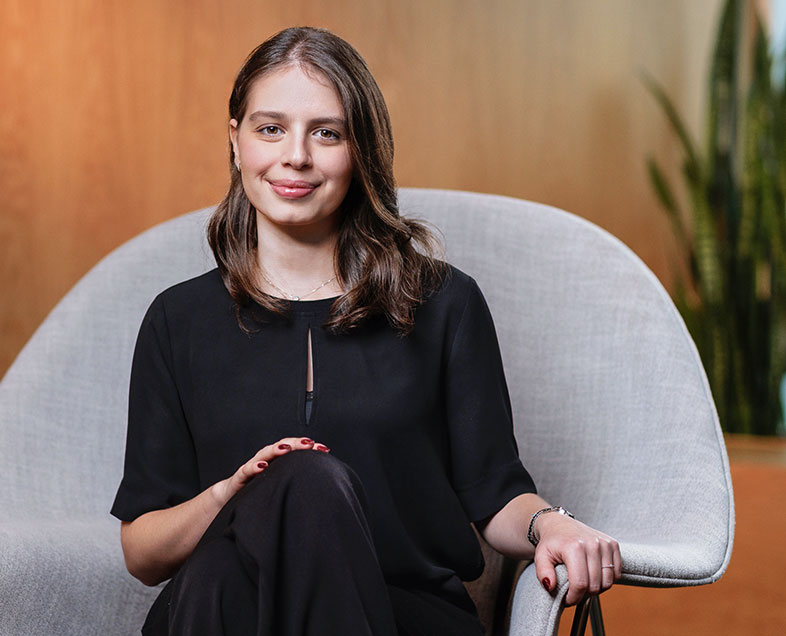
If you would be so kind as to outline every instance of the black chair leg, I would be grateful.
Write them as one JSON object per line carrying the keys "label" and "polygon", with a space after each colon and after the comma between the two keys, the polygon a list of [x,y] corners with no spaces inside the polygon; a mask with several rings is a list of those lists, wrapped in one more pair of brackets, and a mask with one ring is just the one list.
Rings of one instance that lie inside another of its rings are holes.
{"label": "black chair leg", "polygon": [[597,595],[591,598],[590,605],[590,618],[591,628],[593,636],[605,636],[605,629],[601,609],[600,599]]}
{"label": "black chair leg", "polygon": [[577,605],[571,630],[570,636],[585,636],[587,623],[589,618],[592,636],[605,636],[605,632],[599,598],[598,596],[590,596]]}

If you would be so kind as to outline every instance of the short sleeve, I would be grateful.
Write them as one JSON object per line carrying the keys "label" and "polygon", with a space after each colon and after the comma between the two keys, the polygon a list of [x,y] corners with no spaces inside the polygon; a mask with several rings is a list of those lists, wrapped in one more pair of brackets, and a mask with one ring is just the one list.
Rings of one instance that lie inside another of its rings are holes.
{"label": "short sleeve", "polygon": [[170,335],[163,299],[160,295],[150,306],[141,325],[134,352],[129,391],[128,426],[123,477],[111,511],[114,516],[124,521],[131,521],[149,511],[171,507],[195,496],[199,491],[199,481],[194,446],[183,411],[174,368]]}
{"label": "short sleeve", "polygon": [[446,377],[446,406],[450,438],[451,467],[453,486],[471,521],[479,521],[496,513],[517,495],[536,492],[534,482],[520,461],[513,427],[511,406],[496,333],[491,315],[483,295],[473,279],[469,279],[467,297],[448,353]]}

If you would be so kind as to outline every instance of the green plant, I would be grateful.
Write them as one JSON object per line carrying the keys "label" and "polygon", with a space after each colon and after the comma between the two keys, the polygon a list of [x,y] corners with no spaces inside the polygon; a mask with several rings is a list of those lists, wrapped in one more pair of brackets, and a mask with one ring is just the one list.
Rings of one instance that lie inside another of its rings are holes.
{"label": "green plant", "polygon": [[652,185],[672,224],[686,264],[675,285],[674,298],[697,345],[707,371],[722,425],[726,431],[759,434],[784,434],[784,426],[780,392],[786,368],[786,100],[783,81],[772,82],[772,62],[766,34],[756,13],[745,1],[727,0],[722,12],[710,76],[705,148],[700,152],[668,96],[657,82],[645,75],[644,80],[678,138],[683,156],[682,173],[687,205],[681,203],[656,161],[650,157],[647,164]]}

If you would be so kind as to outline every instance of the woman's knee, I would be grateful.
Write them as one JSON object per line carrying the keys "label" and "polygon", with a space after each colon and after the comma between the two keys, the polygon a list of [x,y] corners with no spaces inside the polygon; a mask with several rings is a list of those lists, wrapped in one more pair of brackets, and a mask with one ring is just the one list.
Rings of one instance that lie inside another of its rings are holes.
{"label": "woman's knee", "polygon": [[229,501],[205,534],[206,540],[230,528],[234,532],[261,532],[266,536],[285,519],[298,524],[308,523],[315,518],[322,520],[343,518],[347,515],[354,519],[367,517],[369,510],[366,497],[360,480],[354,471],[342,461],[328,454],[317,451],[304,450],[291,452],[275,459],[265,471],[256,476]]}
{"label": "woman's knee", "polygon": [[275,460],[268,470],[281,472],[284,477],[304,487],[317,487],[334,483],[350,482],[359,484],[360,480],[351,468],[341,460],[331,454],[318,451],[305,450],[291,452]]}
{"label": "woman's knee", "polygon": [[275,480],[279,488],[285,489],[287,496],[296,497],[300,500],[317,506],[330,505],[337,500],[358,499],[365,509],[366,502],[362,484],[356,473],[349,466],[339,459],[327,453],[306,450],[291,452],[274,460],[267,470],[255,479]]}

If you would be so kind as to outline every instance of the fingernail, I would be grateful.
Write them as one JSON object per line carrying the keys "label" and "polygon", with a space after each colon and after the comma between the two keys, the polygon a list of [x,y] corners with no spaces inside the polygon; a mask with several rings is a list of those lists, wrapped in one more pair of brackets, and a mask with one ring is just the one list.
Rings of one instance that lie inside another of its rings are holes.
{"label": "fingernail", "polygon": [[257,467],[260,469],[264,469],[268,466],[268,462],[264,461],[261,461],[257,463]]}
{"label": "fingernail", "polygon": [[326,446],[322,444],[318,444],[314,447],[318,450],[324,452],[330,452],[330,449]]}
{"label": "fingernail", "polygon": [[550,590],[550,581],[548,578],[544,578],[543,580],[542,578],[542,584],[545,590],[548,591]]}
{"label": "fingernail", "polygon": [[314,441],[308,438],[303,438],[299,441],[301,441],[301,443],[305,445],[314,444]]}
{"label": "fingernail", "polygon": [[289,444],[283,443],[281,444],[279,444],[278,447],[281,450],[291,450],[291,446]]}

